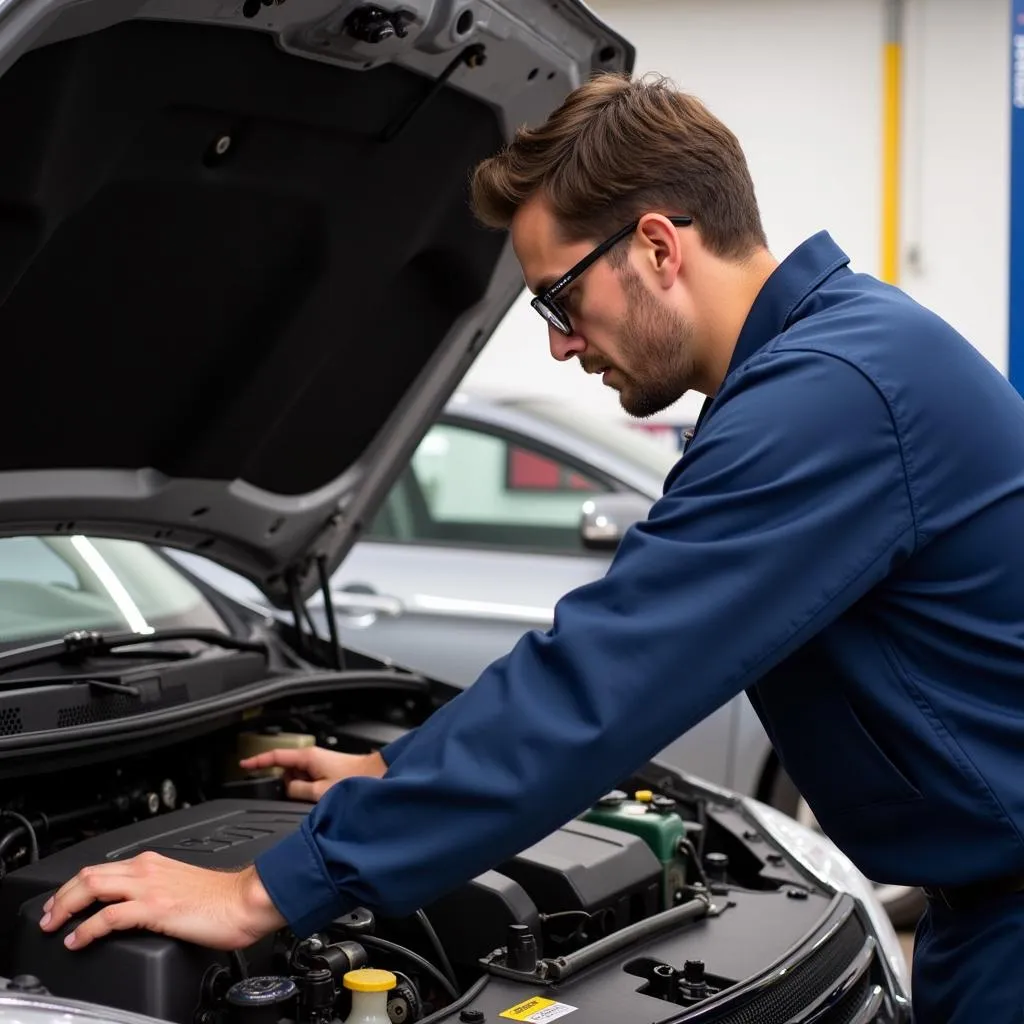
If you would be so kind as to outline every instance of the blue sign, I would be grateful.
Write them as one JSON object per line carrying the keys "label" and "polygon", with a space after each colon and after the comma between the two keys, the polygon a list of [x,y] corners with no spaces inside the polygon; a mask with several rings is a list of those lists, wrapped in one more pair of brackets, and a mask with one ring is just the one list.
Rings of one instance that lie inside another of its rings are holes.
{"label": "blue sign", "polygon": [[1011,51],[1010,227],[1009,286],[1008,374],[1010,381],[1019,392],[1024,393],[1024,0],[1012,0]]}

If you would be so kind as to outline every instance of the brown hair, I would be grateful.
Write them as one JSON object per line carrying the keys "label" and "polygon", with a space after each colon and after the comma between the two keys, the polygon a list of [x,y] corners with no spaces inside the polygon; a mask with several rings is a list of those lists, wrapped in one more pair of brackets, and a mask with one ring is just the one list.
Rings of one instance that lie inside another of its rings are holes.
{"label": "brown hair", "polygon": [[477,218],[490,227],[507,228],[519,207],[536,194],[544,193],[567,240],[602,239],[649,211],[692,216],[706,247],[721,258],[741,259],[767,244],[747,163],[736,136],[696,98],[678,91],[662,76],[632,82],[621,75],[601,74],[574,90],[540,127],[518,129],[510,145],[478,166],[472,178],[472,202]]}

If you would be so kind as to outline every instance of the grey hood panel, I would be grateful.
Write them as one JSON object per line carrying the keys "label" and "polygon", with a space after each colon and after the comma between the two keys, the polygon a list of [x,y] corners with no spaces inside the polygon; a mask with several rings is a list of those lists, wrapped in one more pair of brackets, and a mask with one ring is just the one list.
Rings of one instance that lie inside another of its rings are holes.
{"label": "grey hood panel", "polygon": [[291,575],[307,597],[316,587],[315,558],[334,568],[522,285],[505,236],[475,224],[467,203],[471,167],[503,144],[517,125],[538,122],[592,71],[632,69],[633,50],[578,3],[421,0],[386,6],[404,38],[365,9],[354,23],[355,3],[84,0],[76,4],[0,0],[0,310],[5,359],[0,420],[0,534],[74,532],[132,538],[197,551],[248,577],[281,605]]}

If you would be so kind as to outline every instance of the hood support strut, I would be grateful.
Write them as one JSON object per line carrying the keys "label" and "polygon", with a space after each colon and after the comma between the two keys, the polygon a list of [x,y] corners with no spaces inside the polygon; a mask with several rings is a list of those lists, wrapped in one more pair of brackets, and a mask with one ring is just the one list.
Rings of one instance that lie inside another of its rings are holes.
{"label": "hood support strut", "polygon": [[[317,560],[317,571],[324,604],[324,613],[326,618],[333,665],[336,670],[344,671],[346,666],[335,617],[327,560],[325,555],[318,555]],[[306,634],[303,623],[309,626],[309,635],[315,640],[321,640],[306,604],[301,600],[298,571],[288,572],[287,581],[288,595],[295,624],[297,650],[300,655],[308,656],[312,653],[306,641]]]}

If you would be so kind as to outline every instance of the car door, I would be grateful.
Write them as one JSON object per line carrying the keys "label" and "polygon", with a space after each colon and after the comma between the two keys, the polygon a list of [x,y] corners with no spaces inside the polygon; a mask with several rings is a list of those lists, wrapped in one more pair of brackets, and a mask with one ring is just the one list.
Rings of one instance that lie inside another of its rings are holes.
{"label": "car door", "polygon": [[342,641],[352,647],[437,676],[458,685],[470,685],[490,662],[507,652],[526,630],[549,628],[556,601],[567,592],[604,574],[611,556],[584,550],[579,534],[580,510],[589,495],[619,488],[592,466],[584,465],[529,438],[470,420],[438,422],[425,436],[365,537],[351,552],[333,579],[333,598]]}

